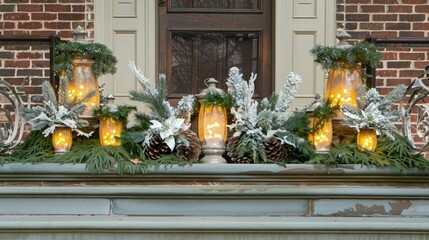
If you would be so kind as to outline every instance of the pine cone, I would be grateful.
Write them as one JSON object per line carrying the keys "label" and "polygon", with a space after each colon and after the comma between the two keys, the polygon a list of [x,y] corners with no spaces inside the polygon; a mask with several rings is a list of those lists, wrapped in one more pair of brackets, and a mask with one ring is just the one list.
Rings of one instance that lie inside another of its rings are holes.
{"label": "pine cone", "polygon": [[164,156],[165,155],[170,153],[170,150],[168,146],[159,135],[154,135],[150,140],[148,145],[146,147],[144,153],[147,159],[156,160]]}
{"label": "pine cone", "polygon": [[185,161],[194,162],[198,161],[199,160],[199,156],[201,153],[201,144],[199,139],[196,133],[190,130],[186,130],[183,134],[186,139],[189,143],[189,145],[187,146],[183,144],[178,145],[176,148],[176,156]]}
{"label": "pine cone", "polygon": [[250,155],[246,154],[244,156],[240,157],[238,156],[237,149],[241,136],[237,137],[234,137],[230,138],[226,147],[226,151],[232,162],[236,163],[245,164],[253,163],[253,159]]}
{"label": "pine cone", "polygon": [[280,140],[275,137],[269,137],[264,143],[265,152],[267,157],[267,158],[273,161],[281,161],[283,160],[288,156],[286,147],[282,144]]}

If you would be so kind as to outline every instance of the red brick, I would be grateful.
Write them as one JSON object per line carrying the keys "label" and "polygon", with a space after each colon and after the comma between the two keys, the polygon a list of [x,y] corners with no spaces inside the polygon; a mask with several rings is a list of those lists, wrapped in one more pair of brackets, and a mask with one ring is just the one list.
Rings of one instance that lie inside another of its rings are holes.
{"label": "red brick", "polygon": [[398,3],[398,0],[373,0],[373,3],[376,4],[393,4],[391,5],[396,4]]}
{"label": "red brick", "polygon": [[32,3],[55,3],[58,1],[56,0],[31,0]]}
{"label": "red brick", "polygon": [[84,0],[59,0],[59,3],[83,3],[86,1]]}
{"label": "red brick", "polygon": [[360,23],[360,29],[365,30],[383,30],[384,28],[384,24],[382,23]]}
{"label": "red brick", "polygon": [[4,4],[0,5],[0,12],[15,12],[15,5],[9,4]]}
{"label": "red brick", "polygon": [[19,22],[18,24],[18,28],[21,29],[41,29],[42,27],[42,23],[38,22]]}
{"label": "red brick", "polygon": [[385,83],[385,79],[376,79],[376,86],[384,86],[385,85],[384,81]]}
{"label": "red brick", "polygon": [[349,30],[357,30],[357,28],[358,24],[356,23],[346,23],[346,29]]}
{"label": "red brick", "polygon": [[0,59],[14,59],[14,53],[12,52],[0,52]]}
{"label": "red brick", "polygon": [[398,16],[400,17],[399,20],[401,21],[412,22],[421,21],[425,21],[426,17],[425,14],[402,14]]}
{"label": "red brick", "polygon": [[24,87],[23,90],[28,94],[41,94],[42,92],[42,88],[40,87]]}
{"label": "red brick", "polygon": [[399,31],[399,37],[424,37],[425,32],[410,31],[406,31],[406,32],[401,31],[400,33]]}
{"label": "red brick", "polygon": [[58,16],[59,20],[84,20],[85,18],[85,14],[80,14],[82,13],[77,14],[71,13],[59,13]]}
{"label": "red brick", "polygon": [[3,16],[4,20],[29,20],[29,14],[27,13],[4,13]]}
{"label": "red brick", "polygon": [[34,20],[56,20],[57,18],[57,14],[49,13],[32,13],[31,15],[31,19]]}
{"label": "red brick", "polygon": [[417,69],[423,69],[427,66],[429,65],[429,61],[424,61],[426,62],[414,62],[414,68]]}
{"label": "red brick", "polygon": [[70,12],[71,10],[71,6],[69,5],[53,4],[46,4],[45,7],[45,11],[50,12],[59,12],[57,13],[64,12]]}
{"label": "red brick", "polygon": [[18,52],[17,54],[17,58],[20,59],[39,59],[43,58],[43,54],[39,52]]}
{"label": "red brick", "polygon": [[375,21],[384,21],[382,22],[391,21],[397,21],[398,19],[398,15],[396,14],[375,14],[372,16],[372,20]]}
{"label": "red brick", "polygon": [[379,37],[397,37],[398,35],[399,34],[395,31],[372,31],[371,34],[372,36]]}
{"label": "red brick", "polygon": [[415,12],[418,13],[428,13],[429,11],[429,5],[424,5],[422,6],[415,6]]}
{"label": "red brick", "polygon": [[22,4],[18,5],[18,11],[21,12],[42,12],[43,10],[43,5],[33,4]]}
{"label": "red brick", "polygon": [[418,4],[426,4],[428,3],[427,0],[402,0],[401,2],[404,4],[415,4],[413,5]]}
{"label": "red brick", "polygon": [[367,14],[347,14],[346,16],[346,20],[349,21],[360,21],[358,22],[365,21],[369,21],[369,16],[371,15]]}
{"label": "red brick", "polygon": [[409,23],[386,23],[386,30],[410,30],[411,28],[411,24]]}
{"label": "red brick", "polygon": [[14,61],[6,60],[5,63],[5,67],[14,68],[18,68],[16,67],[23,68],[28,68],[30,65],[30,61]]}
{"label": "red brick", "polygon": [[58,34],[60,38],[73,38],[72,32],[70,31],[60,31]]}
{"label": "red brick", "polygon": [[394,12],[403,13],[411,13],[412,11],[412,6],[406,5],[390,5],[389,7],[388,5],[388,10],[386,10],[390,13]]}
{"label": "red brick", "polygon": [[413,23],[412,28],[414,30],[429,30],[429,23]]}
{"label": "red brick", "polygon": [[49,68],[49,61],[45,61],[47,60],[43,61],[32,61],[32,68]]}
{"label": "red brick", "polygon": [[395,61],[393,62],[387,62],[387,68],[410,68],[411,64],[411,62],[409,61]]}
{"label": "red brick", "polygon": [[386,53],[382,53],[382,59],[385,60],[396,60],[397,58],[397,53],[395,52],[384,52]]}
{"label": "red brick", "polygon": [[33,31],[32,30],[31,35],[40,36],[46,36],[56,34],[58,33],[55,31],[51,31],[43,30],[41,31]]}
{"label": "red brick", "polygon": [[27,3],[30,1],[28,0],[4,0],[5,3],[15,3],[13,4],[18,3]]}
{"label": "red brick", "polygon": [[45,22],[44,25],[45,28],[48,29],[71,29],[71,23],[69,22]]}
{"label": "red brick", "polygon": [[0,22],[0,29],[14,29],[15,27],[15,22]]}
{"label": "red brick", "polygon": [[349,4],[360,4],[371,3],[371,0],[347,0],[346,3]]}
{"label": "red brick", "polygon": [[346,12],[350,13],[353,12],[358,12],[358,6],[356,5],[350,5],[346,6]]}
{"label": "red brick", "polygon": [[421,70],[402,70],[400,71],[399,72],[399,77],[416,77],[420,75],[421,74]]}
{"label": "red brick", "polygon": [[85,12],[85,5],[73,5],[72,7],[72,11],[75,12]]}
{"label": "red brick", "polygon": [[384,77],[397,77],[397,71],[395,70],[377,70],[377,76]]}
{"label": "red brick", "polygon": [[385,6],[383,5],[362,5],[361,8],[361,12],[364,13],[374,13],[385,12]]}
{"label": "red brick", "polygon": [[399,53],[399,58],[402,60],[424,60],[425,58],[425,53]]}
{"label": "red brick", "polygon": [[29,35],[30,32],[28,31],[5,31],[7,30],[3,31],[3,35],[8,36],[25,36]]}
{"label": "red brick", "polygon": [[389,86],[396,86],[401,84],[405,84],[406,86],[410,85],[411,81],[411,79],[404,79],[396,78],[394,79],[387,79],[386,81],[386,85]]}

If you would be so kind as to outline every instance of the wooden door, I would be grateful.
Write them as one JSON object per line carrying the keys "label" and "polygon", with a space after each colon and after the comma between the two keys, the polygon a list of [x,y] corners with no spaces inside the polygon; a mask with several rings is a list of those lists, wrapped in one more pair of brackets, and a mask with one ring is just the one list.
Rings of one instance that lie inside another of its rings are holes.
{"label": "wooden door", "polygon": [[236,66],[242,71],[244,79],[249,79],[251,72],[258,74],[256,85],[255,97],[260,98],[270,95],[273,89],[272,82],[272,0],[215,0],[211,1],[201,0],[168,0],[165,5],[159,6],[159,55],[158,68],[160,73],[166,73],[169,87],[169,98],[173,100],[188,94],[197,94],[205,88],[204,80],[212,77],[219,81],[218,87],[225,88],[229,67]]}

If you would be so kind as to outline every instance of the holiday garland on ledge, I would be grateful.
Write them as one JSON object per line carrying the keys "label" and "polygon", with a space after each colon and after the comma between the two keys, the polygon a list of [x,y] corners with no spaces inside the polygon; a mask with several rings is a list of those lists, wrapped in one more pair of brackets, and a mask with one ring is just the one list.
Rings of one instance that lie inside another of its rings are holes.
{"label": "holiday garland on ledge", "polygon": [[[344,124],[354,127],[359,127],[365,122],[369,126],[377,128],[382,134],[379,138],[379,144],[374,152],[359,150],[355,143],[343,144],[333,147],[328,155],[316,155],[307,140],[308,133],[315,130],[308,128],[308,117],[304,111],[290,111],[290,105],[302,80],[300,76],[291,73],[286,80],[283,91],[262,100],[260,104],[253,99],[256,75],[252,75],[247,83],[238,69],[234,67],[230,69],[228,81],[228,94],[223,95],[209,94],[205,101],[206,105],[220,105],[230,109],[234,119],[230,127],[233,133],[227,145],[227,152],[233,163],[275,163],[283,165],[287,163],[306,163],[331,165],[342,164],[360,164],[366,166],[389,166],[402,169],[413,167],[429,170],[429,162],[420,153],[416,153],[405,138],[394,132],[390,121],[397,118],[397,112],[391,111],[391,104],[403,98],[403,86],[399,87],[383,98],[374,89],[365,92],[362,88],[358,108],[343,106],[341,110],[349,118]],[[196,134],[189,129],[191,115],[195,110],[195,99],[192,95],[183,97],[175,109],[166,101],[167,91],[165,76],[160,74],[159,84],[156,88],[131,62],[129,66],[143,88],[139,91],[135,90],[130,92],[132,100],[143,102],[151,110],[135,114],[138,122],[134,127],[127,129],[121,138],[123,145],[118,147],[114,146],[104,147],[100,146],[98,139],[87,139],[76,137],[71,151],[61,156],[53,154],[50,136],[45,137],[43,133],[44,128],[36,126],[24,142],[9,156],[1,159],[0,164],[13,162],[36,163],[44,162],[57,163],[85,163],[88,170],[101,173],[107,169],[116,168],[119,174],[143,173],[151,166],[157,168],[174,164],[183,165],[198,161],[201,150],[200,142]],[[136,107],[111,105],[94,110],[97,116],[112,117],[122,120]],[[44,89],[45,107],[50,107],[53,113],[64,112],[55,110],[60,107],[56,101],[54,90],[46,85]],[[328,102],[314,112],[317,118],[329,118],[337,109]],[[33,111],[26,110],[27,117],[33,120],[36,116]],[[357,48],[357,53],[364,54],[365,45]],[[65,89],[60,89],[60,98],[64,98]],[[364,62],[365,57],[355,57]],[[354,61],[345,60],[346,65]],[[375,56],[366,55],[368,59]],[[386,117],[382,122],[380,117]]]}

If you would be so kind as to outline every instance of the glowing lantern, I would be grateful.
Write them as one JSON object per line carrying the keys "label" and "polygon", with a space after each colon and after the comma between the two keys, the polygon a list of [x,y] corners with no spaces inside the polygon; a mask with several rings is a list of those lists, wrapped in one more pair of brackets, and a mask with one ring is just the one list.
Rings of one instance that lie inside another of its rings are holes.
{"label": "glowing lantern", "polygon": [[100,119],[99,132],[100,140],[100,144],[103,146],[119,146],[121,145],[121,141],[116,139],[117,136],[118,138],[121,134],[122,126],[123,125],[122,121],[115,120],[112,118],[107,117],[103,117],[101,118]]}
{"label": "glowing lantern", "polygon": [[360,130],[357,135],[357,143],[360,150],[374,151],[377,145],[377,138],[375,129],[368,128],[370,129],[360,129]]}
{"label": "glowing lantern", "polygon": [[86,108],[80,117],[87,118],[93,118],[92,111],[93,107],[99,107],[100,103],[99,88],[97,79],[93,75],[92,68],[93,62],[88,56],[82,55],[80,56],[74,56],[72,60],[72,64],[74,68],[73,73],[73,79],[69,79],[68,84],[67,92],[67,96],[70,102],[77,100],[78,101],[82,100],[91,90],[95,90],[95,95],[90,98],[85,102]]}
{"label": "glowing lantern", "polygon": [[332,104],[341,106],[346,103],[356,107],[356,99],[358,95],[357,91],[359,86],[363,84],[361,76],[361,70],[359,66],[349,66],[343,65],[343,67],[338,69],[330,69],[327,83],[325,96],[330,99]]}
{"label": "glowing lantern", "polygon": [[64,126],[56,126],[52,138],[53,145],[56,154],[63,154],[67,152],[71,149],[72,145],[72,132],[70,127]]}
{"label": "glowing lantern", "polygon": [[209,87],[196,96],[199,98],[200,106],[198,121],[198,131],[199,137],[202,142],[202,151],[205,155],[200,161],[204,163],[226,163],[226,160],[222,156],[225,150],[225,144],[227,136],[227,119],[226,110],[224,107],[217,105],[205,106],[204,103],[205,96],[209,93],[217,93],[221,95],[224,94],[223,90],[216,88],[217,80],[211,78],[204,82]]}
{"label": "glowing lantern", "polygon": [[308,136],[308,140],[315,146],[316,152],[320,153],[324,153],[328,152],[332,142],[333,133],[332,122],[330,118],[323,121],[323,123],[315,124],[319,122],[318,121],[314,114],[314,110],[318,107],[322,106],[321,98],[319,94],[316,93],[315,100],[307,110],[307,115],[309,119],[309,124],[310,132]]}

